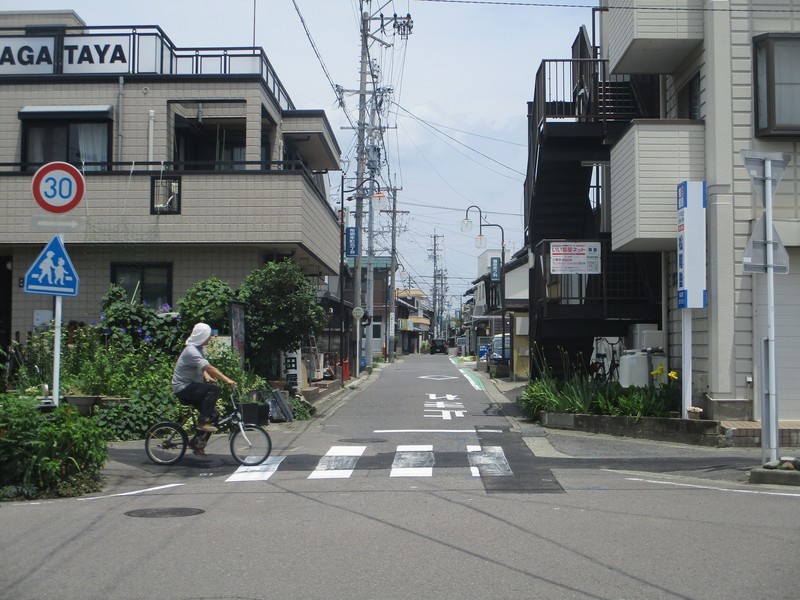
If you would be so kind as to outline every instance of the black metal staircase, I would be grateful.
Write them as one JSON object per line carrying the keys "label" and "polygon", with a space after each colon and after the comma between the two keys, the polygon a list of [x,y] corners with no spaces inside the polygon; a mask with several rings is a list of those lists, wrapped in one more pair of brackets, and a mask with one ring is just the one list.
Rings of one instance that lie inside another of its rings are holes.
{"label": "black metal staircase", "polygon": [[[529,117],[530,141],[526,195],[527,243],[535,255],[529,278],[531,373],[537,372],[536,356],[545,360],[555,377],[563,375],[566,362],[574,366],[590,359],[594,337],[625,335],[630,324],[640,322],[661,322],[660,262],[658,254],[611,252],[610,232],[600,231],[598,215],[602,209],[602,195],[591,193],[599,188],[599,166],[609,163],[611,145],[634,118],[652,116],[652,80],[631,78],[613,78],[606,76],[606,61],[586,58],[568,60],[544,61],[537,73],[535,96]],[[600,275],[551,275],[549,267],[549,243],[556,240],[599,241],[602,249],[602,271]]]}

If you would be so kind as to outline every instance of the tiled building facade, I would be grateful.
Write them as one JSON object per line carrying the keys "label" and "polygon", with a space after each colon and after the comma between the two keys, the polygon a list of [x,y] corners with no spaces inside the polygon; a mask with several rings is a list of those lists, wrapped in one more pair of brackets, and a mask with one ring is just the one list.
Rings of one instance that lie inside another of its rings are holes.
{"label": "tiled building facade", "polygon": [[[248,273],[270,260],[291,257],[312,279],[339,273],[339,224],[328,201],[327,172],[338,170],[340,151],[323,110],[296,110],[261,48],[211,49],[176,48],[159,27],[89,27],[73,12],[0,13],[0,215],[0,333],[4,344],[23,337],[53,311],[53,297],[25,293],[20,283],[44,244],[60,233],[81,282],[78,297],[63,299],[63,319],[88,322],[96,319],[101,298],[111,282],[120,283],[153,305],[176,302],[194,283],[213,275],[236,287]],[[80,168],[86,181],[84,197],[77,207],[60,215],[43,210],[32,198],[31,181],[39,165],[54,161],[67,161]]]}

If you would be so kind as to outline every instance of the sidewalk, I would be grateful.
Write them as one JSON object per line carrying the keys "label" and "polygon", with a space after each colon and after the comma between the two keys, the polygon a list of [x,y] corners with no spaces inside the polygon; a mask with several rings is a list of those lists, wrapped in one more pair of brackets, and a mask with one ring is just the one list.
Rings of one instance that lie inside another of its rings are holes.
{"label": "sidewalk", "polygon": [[[474,363],[462,363],[465,367],[470,369],[484,381],[487,392],[510,422],[513,430],[522,432],[524,437],[526,430],[540,436],[546,433],[546,429],[535,425],[520,410],[517,403],[517,398],[528,381],[511,381],[504,379],[491,379],[487,373],[474,369]],[[795,457],[800,450],[795,449],[793,456],[782,456],[775,464],[750,470],[749,483],[762,484],[800,486],[800,470],[797,470],[799,461]],[[719,425],[733,445],[740,445],[758,447],[753,440],[760,439],[761,423],[756,421],[721,421]],[[781,421],[779,425],[779,439],[785,452],[800,445],[800,422],[792,421]]]}

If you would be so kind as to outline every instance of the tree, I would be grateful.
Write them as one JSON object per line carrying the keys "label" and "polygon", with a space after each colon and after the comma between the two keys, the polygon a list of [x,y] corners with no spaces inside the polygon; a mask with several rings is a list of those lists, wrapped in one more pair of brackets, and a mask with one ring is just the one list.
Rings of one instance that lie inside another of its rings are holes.
{"label": "tree", "polygon": [[213,276],[198,282],[189,289],[184,297],[177,302],[177,307],[181,317],[181,332],[184,338],[188,336],[195,324],[203,321],[221,333],[227,333],[229,328],[229,310],[230,304],[235,298],[235,293],[229,284]]}
{"label": "tree", "polygon": [[252,365],[262,374],[269,376],[270,357],[280,352],[295,352],[310,336],[322,329],[327,321],[327,316],[323,307],[319,304],[315,287],[304,276],[299,266],[288,260],[278,262],[270,262],[260,269],[252,272],[245,278],[238,292],[238,297],[246,306],[246,318],[247,344]]}

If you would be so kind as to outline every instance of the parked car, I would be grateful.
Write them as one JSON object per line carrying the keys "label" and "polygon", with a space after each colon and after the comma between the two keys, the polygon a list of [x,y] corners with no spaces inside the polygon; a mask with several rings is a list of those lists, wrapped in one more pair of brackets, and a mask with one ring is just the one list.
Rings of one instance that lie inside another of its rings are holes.
{"label": "parked car", "polygon": [[446,340],[442,338],[435,338],[431,341],[430,348],[430,353],[432,354],[439,353],[448,354],[448,344]]}
{"label": "parked car", "polygon": [[493,336],[492,342],[491,355],[492,362],[499,364],[508,364],[511,354],[511,343],[510,334],[505,334],[505,354],[503,357],[503,337],[502,333],[497,335]]}

